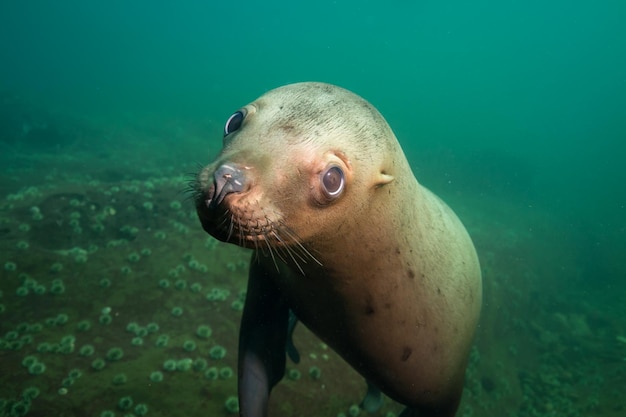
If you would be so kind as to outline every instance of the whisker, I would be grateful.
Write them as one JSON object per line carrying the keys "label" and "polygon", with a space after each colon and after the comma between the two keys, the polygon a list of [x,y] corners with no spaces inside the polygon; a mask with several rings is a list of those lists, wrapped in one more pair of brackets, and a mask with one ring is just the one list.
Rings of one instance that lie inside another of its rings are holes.
{"label": "whisker", "polygon": [[[293,255],[295,254],[289,245],[284,245],[283,248],[303,276],[305,275],[305,274],[302,268],[297,260]],[[276,238],[278,240],[281,242],[284,242],[280,237],[274,230],[273,234]],[[303,262],[304,260],[299,256],[297,257],[300,257]]]}
{"label": "whisker", "polygon": [[[281,247],[279,245],[275,247],[275,251],[278,257],[284,262],[282,263],[286,263],[286,260],[282,253],[282,252],[286,252],[285,249],[286,246]],[[285,241],[277,234],[275,230],[271,230],[271,234],[275,237],[278,242],[284,244],[282,245],[286,245]]]}
{"label": "whisker", "polygon": [[232,215],[230,211],[224,211],[221,215],[221,216],[218,220],[219,223],[216,224],[216,227],[221,228],[229,221],[229,215],[233,216]]}
{"label": "whisker", "polygon": [[229,228],[227,238],[226,240],[229,241],[232,236],[232,235],[234,228],[234,216],[235,215],[231,214],[229,225]]}
{"label": "whisker", "polygon": [[279,274],[280,272],[280,270],[276,261],[276,259],[274,255],[274,251],[273,251],[270,243],[265,232],[263,232],[264,240],[267,246],[268,250],[270,254],[276,269]]}
{"label": "whisker", "polygon": [[202,172],[203,166],[199,163],[197,163],[197,171],[184,174],[188,179],[184,188],[178,191],[177,195],[185,193],[185,201],[194,201],[198,199],[203,195],[202,191],[199,187],[198,176],[198,172]]}
{"label": "whisker", "polygon": [[244,237],[242,232],[241,234],[242,226],[242,225],[240,217],[237,217],[237,226],[239,231],[238,235],[239,239],[239,246],[242,247],[243,247],[245,242]]}
{"label": "whisker", "polygon": [[[307,257],[311,259],[321,266],[324,265],[318,260],[300,243],[300,239],[296,233],[287,226],[281,223],[281,231],[285,232],[291,240],[295,243],[297,247],[305,257]],[[307,261],[303,258],[303,262]]]}

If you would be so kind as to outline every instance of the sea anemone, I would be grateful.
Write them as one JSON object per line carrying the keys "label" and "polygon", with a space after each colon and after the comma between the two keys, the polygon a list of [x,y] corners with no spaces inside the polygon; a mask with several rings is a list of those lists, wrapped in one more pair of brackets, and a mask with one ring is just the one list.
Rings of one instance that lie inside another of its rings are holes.
{"label": "sea anemone", "polygon": [[26,416],[28,413],[30,409],[30,401],[23,400],[21,401],[17,401],[12,403],[10,407],[10,410],[8,414],[9,416],[14,417],[12,416],[19,417]]}
{"label": "sea anemone", "polygon": [[91,322],[88,320],[81,320],[77,325],[77,329],[82,332],[88,331],[91,327]]}
{"label": "sea anemone", "polygon": [[183,347],[185,351],[190,352],[194,351],[196,348],[196,343],[192,340],[187,340],[183,343]]}
{"label": "sea anemone", "polygon": [[28,331],[32,333],[40,332],[43,328],[43,325],[40,323],[33,323],[33,324],[29,326]]}
{"label": "sea anemone", "polygon": [[19,334],[17,331],[11,330],[6,333],[4,337],[7,341],[10,341],[17,340],[19,336]]}
{"label": "sea anemone", "polygon": [[64,283],[54,283],[54,281],[50,288],[50,293],[55,295],[59,295],[64,293],[65,292],[65,288],[63,284]]}
{"label": "sea anemone", "polygon": [[183,358],[185,359],[181,359],[176,362],[176,369],[179,371],[186,371],[190,370],[193,362],[190,358]]}
{"label": "sea anemone", "polygon": [[56,273],[60,272],[63,268],[63,266],[61,263],[57,262],[56,262],[51,265],[50,270],[51,272]]}
{"label": "sea anemone", "polygon": [[167,335],[160,335],[157,339],[155,343],[156,346],[159,347],[166,347],[168,343],[169,339],[169,336]]}
{"label": "sea anemone", "polygon": [[158,331],[159,330],[159,326],[157,323],[151,322],[146,327],[147,331],[150,333],[154,333]]}
{"label": "sea anemone", "polygon": [[114,376],[112,382],[115,385],[122,385],[126,383],[127,381],[127,376],[123,373],[121,373]]}
{"label": "sea anemone", "polygon": [[208,339],[212,334],[212,329],[210,326],[206,325],[199,325],[196,331],[196,335],[201,338],[206,339]]}
{"label": "sea anemone", "polygon": [[301,372],[297,369],[290,369],[287,374],[289,379],[295,381],[300,379],[301,377]]}
{"label": "sea anemone", "polygon": [[230,379],[234,374],[233,369],[227,366],[225,367],[220,368],[219,373],[220,378],[223,379]]}
{"label": "sea anemone", "polygon": [[357,417],[360,415],[361,411],[358,405],[354,404],[350,406],[348,410],[348,415],[351,417]]}
{"label": "sea anemone", "polygon": [[193,369],[196,371],[200,371],[200,372],[205,370],[208,364],[205,358],[196,358],[193,363]]}
{"label": "sea anemone", "polygon": [[210,380],[216,380],[219,376],[219,372],[217,368],[215,367],[209,367],[205,372],[205,378],[209,379]]}
{"label": "sea anemone", "polygon": [[316,380],[320,378],[321,374],[321,370],[317,367],[316,366],[312,366],[309,370],[309,375],[312,379]]}
{"label": "sea anemone", "polygon": [[238,400],[236,396],[230,396],[226,399],[225,403],[225,407],[228,412],[234,414],[239,413],[239,405]]}
{"label": "sea anemone", "polygon": [[28,370],[31,375],[40,375],[44,373],[46,369],[46,365],[41,362],[35,362],[28,367]]}
{"label": "sea anemone", "polygon": [[38,352],[43,353],[50,352],[52,348],[50,343],[46,342],[42,342],[38,344],[36,349]]}
{"label": "sea anemone", "polygon": [[79,354],[82,356],[92,356],[95,351],[93,345],[88,344],[83,346],[79,349]]}
{"label": "sea anemone", "polygon": [[137,404],[134,409],[134,414],[138,416],[143,416],[147,414],[148,410],[148,408],[146,404],[142,403],[138,404]]}
{"label": "sea anemone", "polygon": [[15,271],[17,269],[17,265],[13,262],[7,261],[4,265],[5,272],[6,271],[12,272]]}
{"label": "sea anemone", "polygon": [[28,368],[35,363],[39,362],[38,361],[38,360],[35,356],[31,355],[27,355],[29,356],[24,357],[22,361],[22,366]]}
{"label": "sea anemone", "polygon": [[79,369],[76,368],[69,371],[68,376],[73,379],[77,379],[81,377],[82,375],[82,371]]}
{"label": "sea anemone", "polygon": [[116,347],[109,349],[106,355],[106,359],[110,361],[116,361],[120,360],[123,356],[124,354],[122,349],[117,347]]}
{"label": "sea anemone", "polygon": [[55,324],[58,325],[62,325],[66,324],[69,319],[68,315],[64,313],[61,313],[57,315],[55,319]]}
{"label": "sea anemone", "polygon": [[121,398],[120,398],[118,402],[117,406],[120,410],[125,411],[131,409],[133,405],[133,401],[131,397],[129,396],[125,396]]}
{"label": "sea anemone", "polygon": [[101,358],[96,358],[98,359],[93,360],[91,364],[91,366],[94,370],[99,371],[103,369],[106,365],[105,361]]}
{"label": "sea anemone", "polygon": [[167,359],[163,364],[163,369],[166,371],[175,371],[176,369],[177,362],[176,361],[172,359]]}
{"label": "sea anemone", "polygon": [[138,252],[133,252],[128,255],[128,260],[131,262],[138,262],[141,258],[141,257]]}
{"label": "sea anemone", "polygon": [[21,286],[16,288],[16,295],[20,296],[21,297],[25,296],[29,294],[29,292],[28,288]]}
{"label": "sea anemone", "polygon": [[215,345],[210,349],[209,354],[212,359],[217,359],[215,360],[222,359],[226,354],[226,349],[223,347],[219,345]]}
{"label": "sea anemone", "polygon": [[22,398],[26,400],[30,401],[38,397],[40,393],[40,390],[36,387],[32,386],[27,388],[22,392]]}

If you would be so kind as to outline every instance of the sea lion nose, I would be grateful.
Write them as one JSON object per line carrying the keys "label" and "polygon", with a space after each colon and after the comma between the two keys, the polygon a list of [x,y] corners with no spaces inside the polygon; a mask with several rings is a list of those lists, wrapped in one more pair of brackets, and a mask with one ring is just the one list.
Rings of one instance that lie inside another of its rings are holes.
{"label": "sea lion nose", "polygon": [[229,194],[243,191],[245,182],[245,178],[243,172],[235,166],[227,164],[223,164],[217,168],[213,175],[213,183],[208,192],[206,203],[208,208],[214,209],[221,204],[225,197]]}

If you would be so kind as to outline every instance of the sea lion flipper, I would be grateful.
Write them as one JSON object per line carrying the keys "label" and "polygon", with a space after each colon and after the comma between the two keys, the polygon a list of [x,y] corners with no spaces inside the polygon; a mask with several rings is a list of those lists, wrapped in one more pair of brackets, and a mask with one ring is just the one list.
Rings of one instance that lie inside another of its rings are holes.
{"label": "sea lion flipper", "polygon": [[287,337],[289,310],[285,301],[273,283],[270,275],[260,263],[253,261],[250,268],[247,293],[240,330],[239,349],[239,378],[238,382],[239,396],[239,403],[241,415],[252,417],[261,417],[267,415],[267,405],[270,392],[273,386],[282,379],[285,369],[285,349]]}
{"label": "sea lion flipper", "polygon": [[293,333],[298,322],[298,318],[292,310],[289,310],[289,315],[287,335],[287,340],[285,349],[287,354],[291,361],[297,364],[300,362],[300,355],[293,341]]}

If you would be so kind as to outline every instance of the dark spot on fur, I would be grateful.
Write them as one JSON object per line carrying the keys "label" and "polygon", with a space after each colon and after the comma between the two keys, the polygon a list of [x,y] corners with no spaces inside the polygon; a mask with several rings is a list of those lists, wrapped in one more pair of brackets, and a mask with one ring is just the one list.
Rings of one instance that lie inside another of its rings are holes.
{"label": "dark spot on fur", "polygon": [[400,248],[398,247],[396,247],[395,250],[396,254],[399,254],[397,255],[401,254]]}
{"label": "dark spot on fur", "polygon": [[441,290],[438,286],[437,288],[437,293],[440,294],[441,294]]}
{"label": "dark spot on fur", "polygon": [[408,278],[410,279],[414,279],[415,275],[414,271],[412,269],[408,269],[407,274]]}
{"label": "dark spot on fur", "polygon": [[385,303],[384,304],[384,308],[386,309],[390,309],[391,307],[391,303],[387,302]]}
{"label": "dark spot on fur", "polygon": [[412,349],[409,347],[405,347],[403,350],[402,354],[401,359],[403,362],[407,361],[409,357],[410,357],[412,353]]}

